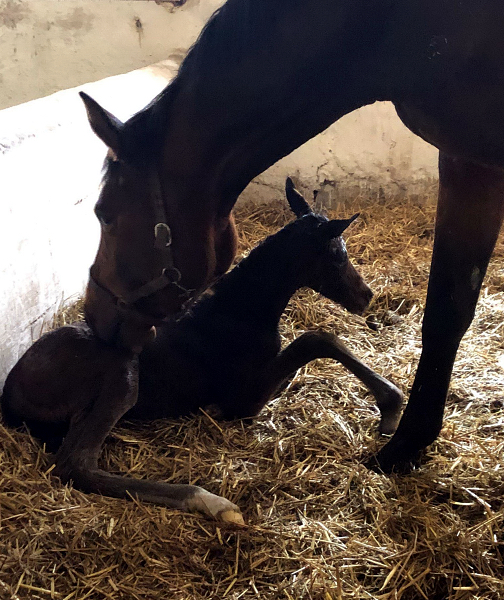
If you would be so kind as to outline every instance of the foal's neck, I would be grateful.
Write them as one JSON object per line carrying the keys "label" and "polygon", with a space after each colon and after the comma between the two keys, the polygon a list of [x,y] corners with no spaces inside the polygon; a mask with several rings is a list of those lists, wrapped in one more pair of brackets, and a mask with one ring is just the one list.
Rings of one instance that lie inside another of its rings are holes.
{"label": "foal's neck", "polygon": [[213,310],[239,320],[244,320],[254,324],[254,328],[276,327],[287,304],[294,293],[305,284],[303,274],[306,270],[306,266],[300,263],[299,257],[296,257],[296,241],[291,236],[289,230],[284,229],[268,238],[258,246],[230,272],[221,279],[215,287],[214,294],[209,300]]}

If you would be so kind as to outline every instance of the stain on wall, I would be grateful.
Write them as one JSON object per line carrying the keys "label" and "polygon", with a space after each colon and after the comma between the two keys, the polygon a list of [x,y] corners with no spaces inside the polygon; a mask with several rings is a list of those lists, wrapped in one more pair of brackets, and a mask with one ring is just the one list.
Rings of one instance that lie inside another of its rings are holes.
{"label": "stain on wall", "polygon": [[142,40],[144,32],[142,20],[137,16],[136,15],[133,19],[134,28],[138,35],[138,39],[140,47],[142,44]]}
{"label": "stain on wall", "polygon": [[2,26],[11,29],[16,29],[17,25],[25,18],[30,11],[27,3],[16,0],[5,0],[0,3],[0,26]]}
{"label": "stain on wall", "polygon": [[54,20],[54,23],[63,29],[86,32],[91,31],[93,24],[95,18],[93,14],[84,11],[82,7],[76,7],[74,10],[64,17],[60,17]]}
{"label": "stain on wall", "polygon": [[155,0],[156,4],[171,4],[173,8],[178,8],[184,5],[187,1],[188,0]]}

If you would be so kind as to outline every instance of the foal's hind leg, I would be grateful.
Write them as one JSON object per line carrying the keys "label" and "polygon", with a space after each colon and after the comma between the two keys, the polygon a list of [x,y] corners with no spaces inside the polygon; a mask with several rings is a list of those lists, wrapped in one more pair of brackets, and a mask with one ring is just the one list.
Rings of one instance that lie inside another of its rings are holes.
{"label": "foal's hind leg", "polygon": [[389,434],[394,432],[400,417],[403,399],[403,394],[397,387],[376,373],[351,353],[341,340],[332,333],[314,331],[305,333],[296,339],[278,355],[268,371],[268,385],[272,394],[278,386],[298,369],[309,362],[318,358],[330,358],[339,362],[365,384],[375,397],[381,414],[380,433]]}
{"label": "foal's hind leg", "polygon": [[89,409],[73,418],[68,432],[60,449],[56,456],[54,472],[64,481],[73,480],[74,486],[86,492],[102,494],[108,496],[124,498],[136,497],[141,500],[160,504],[173,508],[191,511],[199,511],[209,516],[227,522],[243,524],[240,511],[236,505],[197,486],[168,484],[135,479],[108,473],[98,468],[98,459],[105,439],[117,422],[136,402],[138,387],[138,365],[130,363],[127,370],[119,376],[116,372],[110,375],[104,385],[98,398]]}
{"label": "foal's hind leg", "polygon": [[504,172],[441,154],[440,161],[440,188],[433,256],[422,332],[423,350],[408,404],[395,435],[377,456],[377,463],[382,470],[388,472],[396,467],[407,471],[417,459],[419,451],[435,440],[441,430],[444,407],[453,365],[460,341],[472,320],[482,282],[504,215]]}

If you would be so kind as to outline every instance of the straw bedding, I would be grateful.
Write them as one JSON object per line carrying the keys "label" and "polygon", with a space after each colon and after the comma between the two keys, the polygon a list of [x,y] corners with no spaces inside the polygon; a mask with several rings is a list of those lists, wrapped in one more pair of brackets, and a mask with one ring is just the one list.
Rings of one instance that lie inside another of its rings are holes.
{"label": "straw bedding", "polygon": [[[464,340],[454,370],[443,431],[438,441],[430,448],[422,469],[406,477],[380,475],[367,470],[360,462],[384,442],[376,437],[377,411],[367,391],[340,366],[329,360],[317,361],[299,372],[289,387],[268,406],[253,425],[216,423],[203,414],[190,419],[117,428],[106,445],[102,465],[111,471],[174,482],[193,482],[230,499],[241,507],[249,527],[239,530],[227,529],[200,516],[184,514],[156,506],[86,495],[61,485],[49,472],[49,459],[27,435],[0,427],[0,598],[81,600],[88,599],[307,599],[452,600],[504,598],[504,467],[504,354],[502,332],[504,325],[504,246],[501,239],[487,277],[475,320]],[[360,199],[362,216],[347,233],[349,253],[377,294],[366,316],[352,316],[311,292],[301,291],[292,301],[281,326],[286,343],[305,330],[321,327],[337,332],[357,355],[406,391],[411,384],[420,349],[420,329],[432,243],[434,206]],[[292,218],[281,204],[238,208],[241,253]],[[336,213],[347,216],[356,210],[355,202],[350,209],[341,205]]]}

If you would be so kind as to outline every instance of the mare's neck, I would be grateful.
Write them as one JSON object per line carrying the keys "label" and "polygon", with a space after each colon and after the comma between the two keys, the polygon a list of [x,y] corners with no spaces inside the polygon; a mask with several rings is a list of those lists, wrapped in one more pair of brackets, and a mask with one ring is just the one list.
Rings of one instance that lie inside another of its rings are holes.
{"label": "mare's neck", "polygon": [[183,204],[194,204],[200,211],[217,200],[222,215],[231,209],[237,197],[251,180],[275,162],[352,110],[382,97],[383,82],[376,64],[375,39],[380,20],[366,1],[358,11],[354,3],[339,3],[336,10],[334,0],[289,3],[260,0],[230,0],[210,22],[182,65],[176,81],[177,93],[167,108],[167,132],[162,160],[165,177],[165,188]]}

